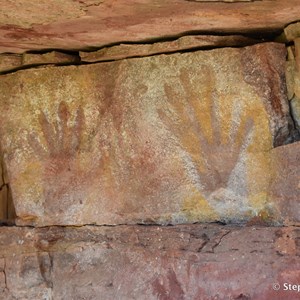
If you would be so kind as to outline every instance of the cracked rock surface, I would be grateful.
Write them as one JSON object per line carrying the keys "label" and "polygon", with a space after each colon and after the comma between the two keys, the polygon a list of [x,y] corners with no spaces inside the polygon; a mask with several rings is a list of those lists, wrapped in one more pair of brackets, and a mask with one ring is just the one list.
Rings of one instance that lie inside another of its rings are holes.
{"label": "cracked rock surface", "polygon": [[246,32],[258,32],[266,28],[270,31],[279,31],[286,25],[299,19],[300,2],[296,0],[269,0],[240,2],[223,0],[217,2],[207,1],[203,2],[196,1],[174,0],[156,1],[150,0],[136,1],[120,0],[116,1],[106,0],[38,0],[13,0],[2,0],[0,14],[0,53],[10,52],[19,53],[29,50],[51,49],[88,50],[92,47],[102,47],[106,45],[128,41],[142,41],[171,36],[177,36],[188,31],[237,33]]}
{"label": "cracked rock surface", "polygon": [[[257,218],[266,223],[284,224],[287,217],[278,209],[277,198],[275,202],[269,187],[282,171],[279,160],[273,160],[273,148],[290,142],[291,121],[284,78],[286,51],[284,45],[276,43],[263,43],[241,48],[226,48],[121,60],[114,62],[75,66],[33,68],[1,76],[0,112],[2,116],[3,124],[0,129],[1,144],[17,215],[17,224],[39,226],[64,225],[144,223],[171,224],[204,221],[247,222]],[[298,159],[294,154],[299,146],[295,142],[285,154],[291,157],[290,164]],[[299,211],[295,212],[289,220],[293,224],[299,222]],[[296,185],[299,179],[299,169],[295,168],[292,184]],[[280,184],[290,187],[285,180],[277,186],[278,196],[282,191]],[[293,190],[296,198],[299,188]]]}
{"label": "cracked rock surface", "polygon": [[206,224],[164,227],[154,226],[125,226],[108,227],[85,226],[78,228],[73,227],[31,228],[1,228],[0,245],[0,284],[2,299],[182,299],[257,299],[261,300],[278,299],[298,299],[296,291],[274,291],[272,287],[274,283],[284,284],[284,282],[297,283],[300,275],[299,245],[300,231],[298,227],[273,228],[261,227],[241,227]]}

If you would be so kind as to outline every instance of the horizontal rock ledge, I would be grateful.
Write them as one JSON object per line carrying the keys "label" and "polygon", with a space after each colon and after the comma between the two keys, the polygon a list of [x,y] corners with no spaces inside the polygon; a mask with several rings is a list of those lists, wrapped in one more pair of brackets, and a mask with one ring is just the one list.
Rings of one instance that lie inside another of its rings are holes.
{"label": "horizontal rock ledge", "polygon": [[80,57],[82,62],[94,62],[116,60],[132,57],[143,57],[158,54],[164,54],[171,53],[193,49],[229,47],[240,47],[254,44],[260,42],[258,40],[240,35],[226,35],[222,36],[216,35],[190,35],[188,36],[184,36],[172,41],[159,42],[151,44],[122,44],[110,47],[105,47],[97,51],[88,52],[84,51],[80,51]]}
{"label": "horizontal rock ledge", "polygon": [[80,59],[78,55],[73,54],[69,54],[57,51],[52,51],[44,53],[34,53],[12,54],[9,53],[5,54],[0,54],[0,73],[5,72],[14,71],[19,69],[28,67],[32,66],[33,67],[43,65],[60,65],[75,64],[79,63]]}
{"label": "horizontal rock ledge", "polygon": [[108,1],[90,0],[75,1],[71,0],[59,1],[52,1],[40,0],[37,5],[35,0],[14,2],[3,0],[1,4],[0,21],[0,53],[8,52],[19,53],[30,50],[53,49],[67,49],[71,50],[102,46],[125,41],[138,41],[168,36],[172,36],[191,31],[208,32],[251,32],[281,30],[287,24],[297,21],[299,17],[300,4],[298,0],[269,0],[233,3],[188,1],[180,0],[170,0],[153,2],[152,0],[138,1],[119,0],[112,3]]}
{"label": "horizontal rock ledge", "polygon": [[28,228],[8,227],[1,227],[0,244],[0,299],[99,299],[99,294],[104,299],[268,299],[296,299],[299,295],[295,290],[284,290],[284,284],[299,284],[300,268],[299,254],[300,227],[247,227],[225,226],[214,224],[196,224],[164,227],[156,226],[121,226],[111,227],[101,226]]}

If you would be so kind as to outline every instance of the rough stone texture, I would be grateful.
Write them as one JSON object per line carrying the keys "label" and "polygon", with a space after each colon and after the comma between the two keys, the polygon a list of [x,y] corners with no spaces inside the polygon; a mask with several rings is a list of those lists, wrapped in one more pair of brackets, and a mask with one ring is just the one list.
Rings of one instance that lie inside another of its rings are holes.
{"label": "rough stone texture", "polygon": [[22,56],[17,54],[0,54],[0,72],[9,71],[13,69],[18,68],[22,66]]}
{"label": "rough stone texture", "polygon": [[[292,120],[287,117],[289,114],[289,108],[287,104],[284,100],[286,100],[286,84],[284,79],[285,71],[285,62],[277,58],[281,56],[283,46],[279,45],[272,47],[265,47],[263,43],[254,47],[248,47],[249,51],[245,52],[242,57],[244,80],[253,87],[263,100],[265,104],[267,112],[271,116],[270,123],[271,131],[276,132],[273,138],[274,142],[274,146],[278,146],[287,142],[287,137],[290,133],[292,125]],[[279,63],[272,63],[277,60]]]}
{"label": "rough stone texture", "polygon": [[288,58],[286,66],[286,72],[287,92],[288,98],[290,101],[291,114],[293,118],[296,127],[298,131],[298,135],[300,135],[300,22],[292,24],[285,28],[285,32],[287,39],[293,41],[294,45],[288,47]]}
{"label": "rough stone texture", "polygon": [[2,154],[0,150],[0,224],[10,225],[14,224],[14,220],[16,216],[14,206],[10,189],[8,183],[7,173],[2,160]]}
{"label": "rough stone texture", "polygon": [[258,40],[238,35],[226,36],[200,35],[198,36],[185,36],[173,41],[149,44],[123,44],[115,46],[103,48],[97,51],[89,52],[80,52],[81,61],[86,62],[92,62],[114,60],[132,57],[140,57],[163,53],[171,53],[190,49],[201,48],[239,46],[244,46],[254,44],[258,42]]}
{"label": "rough stone texture", "polygon": [[[285,283],[299,286],[300,274],[299,244],[300,238],[300,229],[296,227],[279,228],[251,227],[244,228],[212,225],[185,225],[172,227],[140,226],[94,227],[70,228],[1,228],[0,243],[0,299],[123,299],[161,299],[211,300],[216,299],[249,299],[266,300],[299,299],[299,291],[283,291]],[[280,291],[273,290],[273,284],[280,284]]]}
{"label": "rough stone texture", "polygon": [[35,49],[86,49],[124,41],[139,41],[159,37],[172,36],[191,31],[212,32],[258,32],[263,29],[274,30],[280,30],[286,25],[299,19],[300,4],[299,0],[268,0],[234,3],[216,3],[175,0],[156,1],[150,0],[120,0],[116,1],[106,0],[26,0],[2,0],[0,15],[0,52],[22,52]]}
{"label": "rough stone texture", "polygon": [[40,54],[24,53],[22,56],[23,66],[29,65],[48,64],[65,64],[78,63],[80,59],[78,56],[64,53],[56,51],[52,51],[44,54]]}
{"label": "rough stone texture", "polygon": [[281,213],[283,219],[286,224],[296,223],[300,224],[300,172],[299,164],[300,160],[300,142],[276,148],[272,150],[273,157],[273,161],[274,169],[281,171],[277,172],[277,176],[273,179],[270,190],[271,196],[277,205],[278,209]]}
{"label": "rough stone texture", "polygon": [[295,72],[296,64],[295,60],[294,47],[292,46],[288,46],[287,49],[287,53],[288,53],[287,57],[286,68],[286,75],[287,93],[288,99],[291,100],[294,98],[295,94]]}
{"label": "rough stone texture", "polygon": [[6,214],[7,206],[7,192],[6,187],[4,181],[4,176],[2,168],[2,162],[0,158],[0,220],[2,220],[7,218],[7,212]]}
{"label": "rough stone texture", "polygon": [[291,110],[293,118],[295,122],[296,127],[298,130],[299,133],[300,131],[300,97],[299,99],[296,95],[291,101]]}
{"label": "rough stone texture", "polygon": [[1,76],[0,113],[3,117],[3,124],[0,129],[1,141],[19,224],[28,224],[40,226],[55,224],[87,224],[152,223],[169,223],[222,220],[229,221],[244,221],[260,215],[267,221],[275,219],[273,205],[267,195],[270,178],[271,149],[278,140],[282,141],[288,130],[288,107],[283,79],[285,56],[284,45],[268,43],[239,49],[226,49],[160,56],[83,66],[61,67],[28,70]]}
{"label": "rough stone texture", "polygon": [[7,219],[7,204],[8,196],[7,198],[8,192],[7,187],[6,185],[2,185],[0,191],[0,221],[6,221]]}
{"label": "rough stone texture", "polygon": [[240,2],[251,2],[256,0],[187,0],[185,1],[200,2],[225,2],[229,3]]}
{"label": "rough stone texture", "polygon": [[42,54],[32,53],[26,53],[18,55],[19,54],[0,54],[0,72],[7,72],[34,65],[38,65],[55,64],[59,65],[70,64],[75,64],[79,62],[80,58],[78,55],[68,54],[56,51],[53,51]]}
{"label": "rough stone texture", "polygon": [[292,41],[299,37],[300,37],[300,22],[296,22],[292,24],[291,24],[284,28],[284,32],[285,36],[288,41]]}

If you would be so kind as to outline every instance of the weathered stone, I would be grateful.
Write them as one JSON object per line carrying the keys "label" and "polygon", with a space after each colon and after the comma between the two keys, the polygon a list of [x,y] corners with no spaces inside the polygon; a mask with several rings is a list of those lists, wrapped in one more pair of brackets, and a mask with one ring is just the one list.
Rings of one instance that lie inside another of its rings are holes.
{"label": "weathered stone", "polygon": [[299,99],[296,95],[291,101],[290,107],[291,105],[291,111],[295,125],[299,132],[300,132],[300,97]]}
{"label": "weathered stone", "polygon": [[24,66],[29,65],[50,64],[68,64],[75,63],[79,62],[80,58],[76,55],[68,54],[56,51],[53,51],[42,54],[24,53],[22,57],[22,62]]}
{"label": "weathered stone", "polygon": [[288,59],[286,63],[286,74],[287,94],[289,100],[293,99],[293,98],[295,94],[295,70],[296,66],[294,52],[294,47],[290,46],[288,48],[287,46]]}
{"label": "weathered stone", "polygon": [[296,22],[296,23],[291,24],[286,27],[285,26],[284,32],[286,37],[288,41],[292,41],[300,37],[300,22]]}
{"label": "weathered stone", "polygon": [[4,72],[12,70],[18,68],[22,65],[22,59],[21,55],[15,54],[0,54],[0,72]]}
{"label": "weathered stone", "polygon": [[8,192],[7,187],[6,185],[2,185],[0,191],[0,221],[6,221],[8,217],[7,214],[7,210]]}
{"label": "weathered stone", "polygon": [[[230,226],[204,225],[184,225],[171,227],[143,226],[93,227],[71,228],[1,228],[0,243],[0,273],[1,299],[150,299],[243,299],[264,300],[299,299],[299,293],[294,290],[284,290],[284,284],[296,284],[299,289],[300,264],[299,251],[300,230],[296,227],[279,228],[253,227],[242,228]],[[273,289],[280,285],[279,291]]]}
{"label": "weathered stone", "polygon": [[66,0],[62,1],[56,0],[13,0],[2,0],[0,15],[0,52],[23,52],[28,50],[53,49],[90,49],[90,47],[100,47],[125,41],[139,41],[162,37],[177,36],[185,32],[190,32],[194,31],[223,33],[242,32],[278,31],[288,24],[299,20],[300,0],[268,0],[234,3],[216,3],[176,0],[155,1],[151,0],[135,1],[122,0],[114,1],[92,0]]}
{"label": "weathered stone", "polygon": [[291,114],[293,118],[295,125],[300,133],[300,36],[299,38],[295,38],[294,42],[294,46],[288,47],[288,60],[286,66],[286,77],[288,97],[290,101]]}
{"label": "weathered stone", "polygon": [[81,60],[85,62],[92,62],[112,60],[116,60],[131,57],[140,57],[164,53],[170,53],[185,50],[199,48],[219,47],[234,46],[244,46],[254,44],[257,40],[238,35],[226,36],[201,35],[197,36],[185,36],[173,41],[148,44],[123,44],[110,47],[106,47],[97,51],[89,52],[80,52]]}
{"label": "weathered stone", "polygon": [[273,160],[273,165],[276,175],[273,179],[270,188],[270,196],[276,205],[281,214],[284,223],[289,224],[300,224],[300,170],[299,166],[300,158],[300,142],[292,144],[276,148],[272,150]]}
{"label": "weathered stone", "polygon": [[[286,143],[289,132],[292,125],[292,121],[289,117],[289,107],[285,101],[286,99],[286,84],[283,79],[285,75],[285,61],[278,59],[279,55],[282,59],[282,52],[283,48],[281,44],[273,47],[266,47],[263,43],[254,47],[248,47],[249,51],[245,52],[242,57],[244,77],[244,80],[254,88],[263,100],[268,114],[272,116],[270,121],[271,131],[276,133],[276,139],[274,139],[274,147]],[[273,64],[273,60],[277,60],[277,64]],[[257,75],[260,71],[261,75]]]}
{"label": "weathered stone", "polygon": [[167,223],[223,220],[228,221],[245,221],[261,214],[266,221],[272,220],[273,207],[267,196],[270,179],[271,149],[274,143],[283,142],[288,132],[289,114],[283,78],[286,49],[281,44],[268,43],[244,48],[232,48],[190,53],[156,56],[83,66],[60,67],[21,71],[1,77],[0,110],[3,120],[0,130],[0,136],[19,224],[28,224],[40,226],[55,224],[71,224]]}
{"label": "weathered stone", "polygon": [[2,169],[2,165],[1,156],[0,159],[0,220],[6,219],[7,217],[7,192],[6,187],[4,181],[3,173]]}
{"label": "weathered stone", "polygon": [[8,183],[7,173],[2,160],[2,153],[0,148],[0,224],[3,225],[3,224],[8,225],[13,225],[16,215],[11,193]]}
{"label": "weathered stone", "polygon": [[240,2],[251,2],[256,0],[187,0],[185,1],[200,2],[225,2],[229,3]]}
{"label": "weathered stone", "polygon": [[289,47],[288,50],[288,59],[286,72],[286,76],[288,91],[289,99],[290,99],[294,98],[294,94],[297,98],[300,98],[300,37],[294,40],[294,46]]}
{"label": "weathered stone", "polygon": [[58,64],[72,64],[80,62],[80,58],[78,55],[68,54],[61,52],[56,51],[52,51],[42,54],[33,53],[15,54],[0,54],[0,72],[6,72],[19,69],[20,68],[33,65]]}

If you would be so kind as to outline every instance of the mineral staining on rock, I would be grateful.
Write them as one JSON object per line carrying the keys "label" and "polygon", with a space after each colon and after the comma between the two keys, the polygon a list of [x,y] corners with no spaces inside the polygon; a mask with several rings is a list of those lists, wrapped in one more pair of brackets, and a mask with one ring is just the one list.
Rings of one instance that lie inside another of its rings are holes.
{"label": "mineral staining on rock", "polygon": [[[223,103],[220,103],[218,99],[224,100],[223,96],[214,91],[218,86],[215,77],[213,80],[209,69],[205,70],[203,70],[206,75],[206,92],[201,85],[204,98],[199,101],[199,94],[195,93],[187,70],[181,71],[179,76],[183,91],[182,99],[185,103],[181,104],[173,89],[170,85],[166,84],[164,89],[172,110],[175,114],[175,118],[166,115],[164,110],[159,111],[163,121],[169,128],[173,135],[177,137],[179,143],[183,151],[186,151],[186,160],[191,162],[196,172],[196,181],[201,182],[203,193],[205,199],[212,197],[209,202],[214,206],[223,206],[222,200],[217,197],[223,197],[229,183],[230,177],[234,174],[234,170],[241,158],[242,150],[245,150],[251,142],[251,135],[254,126],[252,117],[241,118],[239,109],[226,120],[221,113]],[[202,105],[206,103],[206,107],[201,107],[198,103],[202,100]],[[236,201],[235,205],[240,206],[240,201]],[[225,124],[221,124],[220,118]],[[216,192],[216,198],[212,195]],[[174,119],[179,121],[172,122]],[[219,105],[218,109],[215,107]]]}
{"label": "mineral staining on rock", "polygon": [[[83,150],[83,136],[85,128],[85,117],[81,106],[76,110],[73,122],[75,124],[70,125],[71,114],[66,103],[63,101],[59,103],[57,114],[58,120],[51,124],[43,111],[41,111],[38,117],[38,121],[41,129],[41,134],[38,139],[38,132],[32,132],[28,137],[28,142],[32,149],[42,161],[43,178],[43,182],[47,183],[44,189],[44,193],[51,201],[51,206],[46,201],[45,208],[54,215],[62,200],[70,208],[74,205],[80,204],[81,194],[73,193],[73,198],[69,193],[70,188],[83,186],[92,174],[93,167],[92,166],[87,170],[82,170],[77,162],[78,158],[78,154]],[[79,198],[77,202],[76,196]]]}
{"label": "mineral staining on rock", "polygon": [[120,0],[111,2],[102,0],[45,0],[13,0],[2,0],[0,15],[0,52],[21,53],[25,51],[55,49],[73,50],[77,49],[86,50],[91,47],[101,47],[127,41],[132,42],[153,41],[153,37],[172,37],[176,34],[196,31],[221,33],[249,33],[265,31],[270,32],[280,30],[287,24],[294,22],[299,19],[300,4],[298,0],[288,0],[257,1],[239,0],[237,4],[235,0],[215,0],[198,1],[172,0],[156,1],[150,0],[136,1]]}
{"label": "mineral staining on rock", "polygon": [[[44,225],[145,223],[154,222],[161,224],[202,221],[245,221],[261,214],[268,220],[279,220],[280,216],[268,194],[268,188],[274,172],[270,151],[278,136],[279,127],[288,130],[289,120],[287,100],[282,92],[277,94],[276,102],[268,103],[268,95],[274,91],[280,91],[283,83],[280,79],[284,70],[285,50],[283,45],[269,43],[238,49],[223,49],[180,54],[164,55],[83,66],[62,67],[26,70],[1,77],[0,111],[3,118],[3,125],[0,129],[1,140],[18,218],[18,224]],[[247,75],[243,56],[255,55],[255,71]],[[253,82],[267,81],[268,85],[253,86]],[[272,55],[272,63],[277,67],[271,68],[267,55]]]}
{"label": "mineral staining on rock", "polygon": [[299,276],[300,262],[297,258],[300,254],[299,244],[300,234],[298,227],[257,227],[223,226],[212,224],[191,224],[164,227],[160,226],[102,226],[29,228],[11,227],[2,227],[0,239],[0,293],[2,299],[99,299],[99,294],[104,299],[197,299],[299,299],[296,291],[274,291],[271,286],[275,282],[298,282]]}

